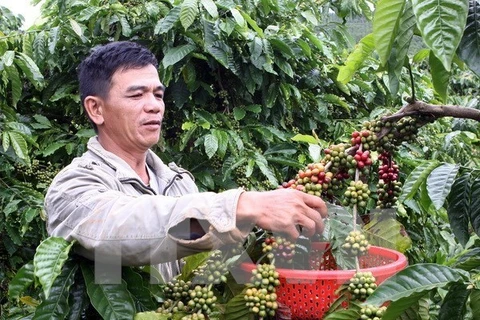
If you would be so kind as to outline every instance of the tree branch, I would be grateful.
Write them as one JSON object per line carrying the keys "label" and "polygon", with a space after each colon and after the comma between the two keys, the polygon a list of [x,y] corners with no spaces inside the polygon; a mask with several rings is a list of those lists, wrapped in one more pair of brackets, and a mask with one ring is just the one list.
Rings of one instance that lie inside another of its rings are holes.
{"label": "tree branch", "polygon": [[460,106],[454,105],[433,105],[420,101],[414,101],[409,103],[402,107],[399,111],[394,114],[382,118],[382,122],[395,122],[404,117],[409,116],[427,116],[436,119],[443,117],[449,117],[469,119],[475,120],[480,122],[480,110],[472,108],[468,108]]}

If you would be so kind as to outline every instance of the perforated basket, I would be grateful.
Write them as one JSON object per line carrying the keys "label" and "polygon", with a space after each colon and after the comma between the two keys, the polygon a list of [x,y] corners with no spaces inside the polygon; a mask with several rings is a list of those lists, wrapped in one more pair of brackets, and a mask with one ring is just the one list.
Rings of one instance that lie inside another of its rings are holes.
{"label": "perforated basket", "polygon": [[[318,270],[306,270],[286,269],[276,268],[280,276],[280,285],[277,289],[277,301],[290,309],[292,320],[301,320],[320,319],[337,297],[335,292],[340,286],[348,281],[355,274],[355,270],[337,270],[337,266],[334,258],[328,247],[328,243],[313,243],[310,258],[311,261],[319,261]],[[407,266],[407,259],[403,254],[397,251],[381,247],[372,246],[367,255],[360,258],[360,266],[363,271],[370,271],[376,279],[377,285]],[[240,266],[245,271],[251,272],[255,265],[251,263],[245,263]]]}

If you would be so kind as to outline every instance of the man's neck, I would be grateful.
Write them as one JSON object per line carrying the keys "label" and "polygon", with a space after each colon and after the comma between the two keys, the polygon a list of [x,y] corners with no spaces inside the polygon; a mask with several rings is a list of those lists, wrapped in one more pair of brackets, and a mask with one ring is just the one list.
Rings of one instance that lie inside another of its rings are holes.
{"label": "man's neck", "polygon": [[104,149],[114,154],[119,157],[123,160],[134,170],[144,183],[148,185],[149,181],[148,173],[146,167],[146,157],[148,150],[145,151],[127,150],[122,149],[118,144],[113,143],[113,141],[106,138],[102,138],[99,136],[98,140]]}

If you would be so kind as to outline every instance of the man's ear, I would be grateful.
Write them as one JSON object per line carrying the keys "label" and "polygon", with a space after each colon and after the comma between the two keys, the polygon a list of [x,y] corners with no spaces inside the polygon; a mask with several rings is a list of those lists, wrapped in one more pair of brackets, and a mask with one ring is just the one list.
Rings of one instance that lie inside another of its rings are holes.
{"label": "man's ear", "polygon": [[103,115],[103,107],[104,103],[102,98],[95,96],[87,96],[84,100],[84,106],[87,113],[92,122],[93,122],[98,126],[102,124],[103,124],[104,120]]}

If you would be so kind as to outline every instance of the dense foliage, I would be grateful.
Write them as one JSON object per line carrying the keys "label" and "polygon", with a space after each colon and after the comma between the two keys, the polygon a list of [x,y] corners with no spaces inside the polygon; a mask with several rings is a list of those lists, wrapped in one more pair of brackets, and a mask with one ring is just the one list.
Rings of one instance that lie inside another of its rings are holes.
{"label": "dense foliage", "polygon": [[[193,172],[200,189],[219,191],[238,186],[260,190],[275,188],[292,177],[309,163],[321,160],[327,147],[341,143],[349,143],[353,132],[361,129],[364,122],[395,114],[402,106],[415,100],[456,106],[458,110],[479,109],[480,89],[480,3],[475,0],[377,0],[328,1],[290,0],[187,0],[183,1],[47,0],[42,2],[42,21],[25,31],[21,26],[22,20],[0,5],[0,209],[0,315],[5,319],[40,318],[81,318],[97,312],[108,318],[128,318],[136,312],[153,310],[162,294],[157,287],[140,281],[149,270],[126,269],[121,286],[102,287],[93,283],[91,265],[68,254],[72,245],[46,235],[42,206],[44,192],[56,172],[84,151],[86,141],[93,133],[80,107],[74,68],[93,46],[113,40],[134,40],[146,44],[159,58],[161,79],[167,87],[166,98],[167,109],[161,142],[155,149],[164,161],[174,161]],[[382,244],[405,252],[411,262],[399,286],[381,285],[369,302],[378,305],[388,300],[393,301],[388,316],[392,319],[401,314],[404,319],[479,318],[478,261],[480,222],[479,122],[459,117],[440,117],[419,129],[414,141],[398,143],[395,159],[400,168],[399,179],[405,187],[396,202],[395,218],[402,224],[392,233],[408,235],[412,245],[388,232]],[[360,16],[372,21],[372,30],[356,44],[347,27],[350,18]],[[196,267],[208,258],[204,256],[191,258],[191,264]],[[245,315],[237,300],[232,299],[236,314]],[[412,43],[420,39],[424,45],[413,50]],[[233,297],[235,289],[231,287],[230,295],[224,294],[225,302]],[[366,213],[375,207],[375,200],[367,204]],[[336,313],[345,320],[348,314],[340,310]],[[108,307],[104,301],[122,302]],[[53,263],[52,254],[60,259]]]}

